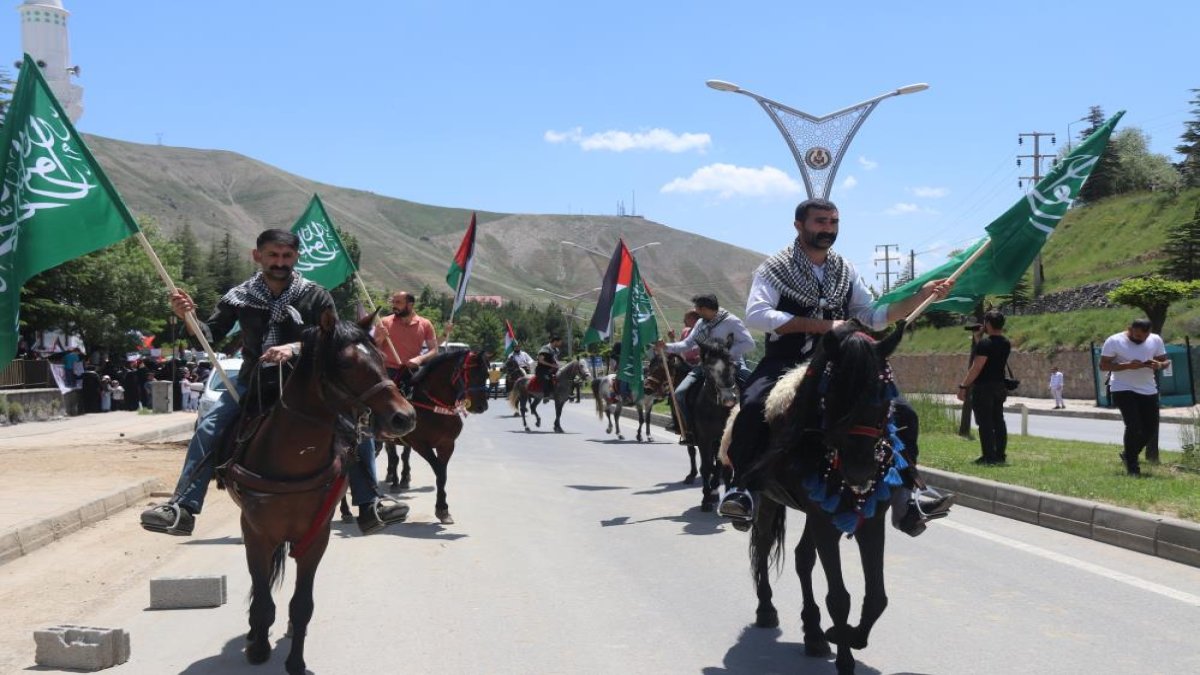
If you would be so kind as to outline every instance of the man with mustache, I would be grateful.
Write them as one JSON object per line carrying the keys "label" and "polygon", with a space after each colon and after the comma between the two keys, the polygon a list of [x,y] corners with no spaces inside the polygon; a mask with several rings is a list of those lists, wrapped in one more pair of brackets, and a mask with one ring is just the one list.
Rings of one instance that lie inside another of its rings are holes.
{"label": "man with mustache", "polygon": [[[237,378],[238,394],[244,397],[251,374],[260,361],[264,364],[261,378],[278,373],[281,364],[299,353],[303,328],[317,325],[324,310],[335,310],[333,299],[325,289],[301,277],[294,269],[299,256],[299,238],[293,233],[279,229],[269,229],[259,235],[252,257],[261,271],[224,295],[208,320],[200,325],[210,343],[224,338],[236,323],[241,325],[243,364]],[[188,447],[184,465],[171,501],[141,512],[141,525],[148,531],[184,536],[191,535],[215,469],[213,453],[226,428],[237,418],[240,406],[229,392],[225,392],[214,406],[199,421]],[[364,535],[405,519],[409,508],[405,505],[377,494],[373,438],[358,446],[359,461],[349,463],[348,476],[354,503],[360,510],[358,524]],[[170,296],[174,313],[181,319],[196,306],[186,292],[177,289]]]}
{"label": "man with mustache", "polygon": [[[1126,330],[1108,337],[1101,350],[1100,370],[1111,373],[1111,398],[1119,409],[1124,423],[1123,451],[1120,455],[1128,475],[1141,476],[1138,455],[1159,432],[1159,397],[1155,373],[1169,366],[1164,343],[1160,336],[1152,332],[1152,324],[1148,319],[1140,318],[1131,322]],[[1148,452],[1147,459],[1153,462],[1155,458]]]}
{"label": "man with mustache", "polygon": [[435,330],[430,320],[417,314],[414,309],[415,299],[412,294],[405,291],[395,291],[391,297],[392,315],[382,318],[375,330],[375,342],[383,356],[389,374],[402,386],[407,387],[412,377],[423,363],[437,355],[438,343]]}
{"label": "man with mustache", "polygon": [[[748,529],[756,508],[744,475],[768,443],[769,428],[764,415],[767,395],[785,371],[810,359],[820,335],[853,318],[877,331],[904,317],[929,296],[945,297],[953,286],[951,279],[929,281],[913,298],[874,309],[872,295],[850,262],[830,249],[837,238],[840,220],[836,205],[825,199],[809,199],[796,206],[794,224],[797,235],[794,243],[768,259],[755,271],[746,307],[745,325],[767,333],[765,357],[760,361],[742,391],[741,408],[733,427],[728,453],[735,472],[735,488],[727,492],[719,508],[720,515],[733,519],[737,529]],[[923,492],[919,508],[909,508],[905,513],[893,514],[893,523],[914,537],[923,532],[925,520],[945,515],[953,497]],[[907,448],[915,471],[916,450],[916,413],[901,399],[896,399],[896,426],[906,430],[899,435]],[[915,475],[906,476],[906,484],[920,484]],[[904,503],[918,506],[907,498]]]}

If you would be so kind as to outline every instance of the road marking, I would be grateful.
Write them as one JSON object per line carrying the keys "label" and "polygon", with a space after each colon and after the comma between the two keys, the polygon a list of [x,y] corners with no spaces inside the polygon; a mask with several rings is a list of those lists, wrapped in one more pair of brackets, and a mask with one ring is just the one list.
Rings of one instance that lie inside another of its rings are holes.
{"label": "road marking", "polygon": [[1181,591],[1075,558],[1035,546],[946,519],[939,526],[948,527],[1028,553],[1085,571],[1144,590],[1148,591],[1194,606],[1200,607],[1200,596]]}

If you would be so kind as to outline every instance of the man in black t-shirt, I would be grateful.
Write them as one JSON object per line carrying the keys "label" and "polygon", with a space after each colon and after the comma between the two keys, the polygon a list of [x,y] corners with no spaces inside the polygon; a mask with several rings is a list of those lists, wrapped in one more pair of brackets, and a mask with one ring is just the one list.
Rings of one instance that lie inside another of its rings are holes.
{"label": "man in black t-shirt", "polygon": [[967,390],[971,389],[972,407],[978,426],[982,454],[974,463],[981,464],[998,464],[1006,462],[1007,430],[1003,414],[1003,406],[1007,396],[1005,376],[1011,345],[1003,333],[1005,318],[1001,312],[992,310],[984,315],[983,329],[984,335],[974,346],[969,370],[958,388],[959,401],[965,401]]}

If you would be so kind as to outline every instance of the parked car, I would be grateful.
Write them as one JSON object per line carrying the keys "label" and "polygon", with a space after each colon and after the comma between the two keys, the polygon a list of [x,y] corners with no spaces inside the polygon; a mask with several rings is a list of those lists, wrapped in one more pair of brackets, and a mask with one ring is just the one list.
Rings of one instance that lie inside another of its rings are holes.
{"label": "parked car", "polygon": [[[197,422],[214,406],[219,398],[227,389],[224,381],[217,370],[213,369],[206,382],[196,382],[192,383],[193,390],[201,393],[197,409],[198,413]],[[219,363],[235,386],[237,385],[238,374],[243,363],[242,359],[223,359]]]}

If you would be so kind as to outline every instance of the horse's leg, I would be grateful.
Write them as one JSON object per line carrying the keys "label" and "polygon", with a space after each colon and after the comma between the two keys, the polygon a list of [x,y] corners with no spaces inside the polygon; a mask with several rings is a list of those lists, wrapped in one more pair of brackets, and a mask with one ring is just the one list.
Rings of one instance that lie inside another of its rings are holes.
{"label": "horse's leg", "polygon": [[[554,400],[555,413],[554,428],[555,433],[565,433],[560,423],[561,414],[565,401],[556,397]],[[618,438],[622,438],[619,431],[619,419],[617,422]]]}
{"label": "horse's leg", "polygon": [[245,652],[247,661],[252,664],[261,664],[269,659],[271,650],[269,639],[269,630],[275,618],[275,605],[271,595],[271,586],[277,546],[263,537],[257,534],[250,528],[243,515],[242,522],[243,538],[252,585],[249,613],[250,630],[246,637],[247,641]]}
{"label": "horse's leg", "polygon": [[873,518],[864,522],[855,535],[858,545],[864,577],[864,594],[859,625],[851,630],[849,645],[855,649],[862,649],[867,646],[870,633],[875,623],[885,610],[888,604],[884,578],[884,553],[887,516],[878,514]]}
{"label": "horse's leg", "polygon": [[795,551],[795,567],[802,587],[803,605],[801,615],[804,639],[805,655],[816,657],[825,657],[832,653],[820,625],[821,617],[820,607],[815,598],[813,582],[813,571],[816,563],[817,555],[813,532],[810,526],[813,518],[806,518],[804,531]]}
{"label": "horse's leg", "polygon": [[399,459],[396,448],[395,443],[388,442],[384,444],[387,455],[387,466],[386,479],[389,483],[391,488],[395,489],[399,487],[399,480],[397,474],[397,468],[399,463]]}
{"label": "horse's leg", "polygon": [[852,632],[848,624],[848,617],[850,609],[850,597],[844,582],[839,546],[840,533],[826,514],[815,515],[810,513],[818,555],[827,581],[826,607],[829,613],[832,625],[825,633],[826,640],[838,647],[835,663],[839,675],[853,674],[855,663],[851,648]]}
{"label": "horse's leg", "polygon": [[347,523],[352,523],[356,521],[352,513],[347,497],[344,494],[340,501],[339,509],[342,522]]}
{"label": "horse's leg", "polygon": [[436,494],[435,515],[442,524],[453,524],[454,520],[449,513],[445,490],[448,461],[454,449],[454,442],[450,441],[447,445],[435,448],[425,443],[419,444],[413,446],[420,456],[426,460],[435,474]]}
{"label": "horse's leg", "polygon": [[[535,427],[540,428],[541,421],[540,416],[536,411],[541,399],[537,396],[535,396],[529,400],[529,407],[530,413],[535,417]],[[526,425],[526,430],[528,430],[528,425]]]}
{"label": "horse's leg", "polygon": [[690,470],[683,482],[689,485],[693,484],[698,474],[697,459],[697,448],[693,445],[687,445],[687,451],[689,456]]}
{"label": "horse's leg", "polygon": [[291,649],[285,663],[286,672],[290,675],[304,675],[306,667],[303,655],[307,629],[314,610],[313,587],[316,570],[325,551],[329,540],[329,529],[325,528],[317,537],[311,547],[296,564],[296,580],[292,598],[289,605],[289,618],[291,629]]}
{"label": "horse's leg", "polygon": [[786,509],[777,503],[764,498],[758,508],[751,532],[751,543],[750,548],[752,571],[756,583],[757,601],[755,627],[776,628],[779,624],[778,613],[772,602],[773,593],[770,584],[772,552],[782,544],[786,519]]}
{"label": "horse's leg", "polygon": [[[612,407],[614,408],[613,419],[616,435],[619,440],[623,440],[623,436],[620,427],[620,420],[623,407],[619,404],[617,404]],[[556,417],[556,430],[562,431],[559,425]]]}
{"label": "horse's leg", "polygon": [[410,465],[411,446],[405,445],[401,454],[401,472],[399,481],[395,486],[401,490],[406,490],[410,488],[411,482],[411,463]]}

